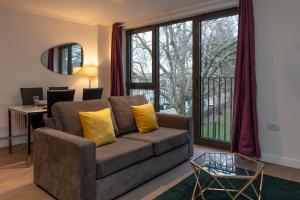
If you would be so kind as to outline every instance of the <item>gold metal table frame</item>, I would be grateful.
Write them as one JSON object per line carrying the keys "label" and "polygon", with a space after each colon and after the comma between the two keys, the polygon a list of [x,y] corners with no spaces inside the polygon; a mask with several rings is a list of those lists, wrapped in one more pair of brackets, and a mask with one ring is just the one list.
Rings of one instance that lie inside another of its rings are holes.
{"label": "gold metal table frame", "polygon": [[[207,191],[218,191],[224,192],[228,195],[229,199],[235,200],[242,196],[250,200],[254,200],[253,198],[243,192],[250,186],[255,195],[255,199],[262,200],[262,191],[264,172],[264,165],[261,163],[255,160],[237,153],[219,153],[221,154],[228,154],[235,155],[250,161],[259,163],[261,166],[256,172],[254,176],[249,174],[232,176],[222,175],[216,175],[210,172],[203,167],[194,161],[199,157],[205,155],[203,154],[198,157],[191,160],[190,162],[192,166],[196,182],[194,188],[193,193],[192,200],[197,199],[201,197],[202,200],[205,200],[205,195],[203,194]],[[238,188],[231,183],[231,180],[243,180],[244,182],[241,187]],[[208,177],[203,181],[201,183],[200,176],[203,172]],[[224,179],[230,188],[226,186],[220,181]],[[211,187],[214,184],[220,187]],[[254,183],[258,183],[255,185]]]}

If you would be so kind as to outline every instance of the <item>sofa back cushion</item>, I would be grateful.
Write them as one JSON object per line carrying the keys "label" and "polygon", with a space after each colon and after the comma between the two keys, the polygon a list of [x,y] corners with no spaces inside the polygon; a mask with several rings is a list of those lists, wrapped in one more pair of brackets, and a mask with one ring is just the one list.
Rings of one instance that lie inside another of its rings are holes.
{"label": "sofa back cushion", "polygon": [[[52,108],[53,120],[56,129],[75,135],[83,137],[83,131],[81,125],[79,116],[79,112],[98,111],[102,109],[109,108],[110,108],[110,103],[106,100],[86,100],[88,101],[70,102],[59,102],[53,105]],[[114,127],[115,134],[118,135],[119,132],[114,117],[112,113],[112,119]]]}
{"label": "sofa back cushion", "polygon": [[135,123],[133,111],[132,112],[131,106],[135,106],[142,105],[148,103],[147,99],[143,96],[125,96],[119,97],[111,96],[113,97],[109,97],[109,101],[112,107],[113,112],[119,131],[120,135],[132,132],[137,131],[137,128]]}

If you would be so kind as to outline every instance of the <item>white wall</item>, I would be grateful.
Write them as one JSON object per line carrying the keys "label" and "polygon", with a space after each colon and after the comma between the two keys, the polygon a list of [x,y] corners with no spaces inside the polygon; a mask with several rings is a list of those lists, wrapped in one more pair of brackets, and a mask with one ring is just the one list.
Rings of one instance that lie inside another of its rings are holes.
{"label": "white wall", "polygon": [[[108,62],[109,57],[106,52],[108,51],[108,41],[109,32],[107,28],[99,26],[93,26],[59,20],[52,18],[41,16],[0,8],[0,25],[1,29],[0,34],[0,106],[0,137],[7,136],[7,106],[21,103],[20,87],[44,87],[44,94],[49,86],[68,86],[77,90],[75,98],[77,100],[81,99],[83,87],[88,87],[88,79],[79,75],[67,76],[54,73],[43,67],[40,61],[42,53],[49,48],[62,43],[72,42],[76,42],[81,44],[84,50],[84,64],[98,64],[98,56],[100,61],[100,65],[104,67],[103,63]],[[106,88],[109,83],[106,78],[100,81],[99,85]],[[98,79],[94,78],[92,85],[94,87],[98,87]],[[105,70],[100,77],[108,77]],[[3,146],[3,140],[0,140],[0,146]]]}
{"label": "white wall", "polygon": [[99,66],[99,86],[104,88],[103,95],[104,99],[110,95],[110,67],[111,63],[110,59],[111,55],[111,34],[112,28],[110,27],[106,27],[99,25],[98,26],[98,44],[99,50],[98,48]]}
{"label": "white wall", "polygon": [[[300,73],[300,15],[299,11],[300,5],[300,0],[254,0],[254,6],[256,29],[256,63],[258,94],[258,106],[259,128],[260,140],[262,151],[262,159],[266,161],[292,166],[300,168]],[[267,130],[267,123],[277,124],[281,127],[279,131],[271,131]]]}
{"label": "white wall", "polygon": [[[1,101],[7,100],[13,102],[20,98],[19,87],[25,87],[42,86],[46,88],[51,85],[67,85],[72,88],[78,89],[88,86],[88,80],[79,76],[66,76],[53,73],[42,66],[40,61],[41,55],[45,50],[58,44],[69,42],[77,42],[81,44],[84,50],[84,64],[98,64],[97,26],[90,26],[68,22],[46,17],[2,9],[0,7],[0,24],[1,30],[0,45],[0,71],[1,75],[0,84],[10,86],[8,87],[0,87]],[[79,89],[76,96],[79,99]]]}

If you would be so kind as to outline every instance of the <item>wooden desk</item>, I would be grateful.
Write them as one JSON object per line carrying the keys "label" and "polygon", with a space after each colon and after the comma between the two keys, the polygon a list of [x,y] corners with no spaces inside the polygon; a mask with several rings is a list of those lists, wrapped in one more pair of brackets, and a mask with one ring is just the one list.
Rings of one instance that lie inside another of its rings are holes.
{"label": "wooden desk", "polygon": [[14,112],[22,114],[27,117],[27,165],[29,168],[31,161],[31,125],[30,120],[31,122],[31,116],[36,114],[45,113],[47,112],[47,108],[45,108],[41,106],[35,106],[32,105],[28,106],[12,106],[8,108],[8,116],[9,138],[8,136],[9,144],[9,153],[13,152],[12,151],[12,139],[14,138],[12,135],[12,124],[11,113]]}

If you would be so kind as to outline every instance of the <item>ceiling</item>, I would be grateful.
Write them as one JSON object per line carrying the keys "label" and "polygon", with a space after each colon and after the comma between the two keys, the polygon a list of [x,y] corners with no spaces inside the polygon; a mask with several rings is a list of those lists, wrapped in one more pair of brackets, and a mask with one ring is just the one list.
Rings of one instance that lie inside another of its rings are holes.
{"label": "ceiling", "polygon": [[197,4],[211,1],[209,0],[0,0],[0,6],[12,9],[14,9],[45,16],[53,17],[92,25],[99,24],[107,26],[115,22],[129,22],[133,20],[158,13],[170,12],[175,9],[178,9],[189,6],[190,7]]}

